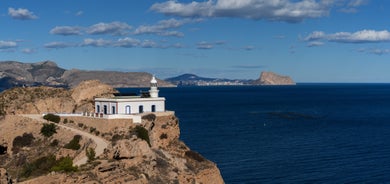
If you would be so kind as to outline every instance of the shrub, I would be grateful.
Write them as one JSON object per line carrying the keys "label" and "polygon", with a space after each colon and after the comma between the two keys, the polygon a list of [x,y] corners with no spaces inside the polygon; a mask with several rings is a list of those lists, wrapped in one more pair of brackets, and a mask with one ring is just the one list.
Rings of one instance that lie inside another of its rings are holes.
{"label": "shrub", "polygon": [[167,139],[168,137],[169,136],[165,133],[164,133],[160,135],[160,139]]}
{"label": "shrub", "polygon": [[33,135],[31,134],[33,133],[25,133],[21,136],[18,136],[14,138],[13,143],[13,147],[16,148],[14,147],[19,147],[30,146],[33,142],[34,138],[35,139]]}
{"label": "shrub", "polygon": [[111,140],[114,144],[115,143],[119,140],[123,139],[123,135],[116,134],[114,135],[113,135]]}
{"label": "shrub", "polygon": [[93,162],[91,161],[95,160],[96,153],[94,149],[92,148],[87,148],[86,151],[86,155],[88,159],[88,162]]}
{"label": "shrub", "polygon": [[59,142],[57,139],[54,139],[50,144],[50,146],[54,147],[58,146]]}
{"label": "shrub", "polygon": [[69,149],[75,150],[79,150],[81,146],[79,143],[80,139],[81,141],[81,136],[79,135],[75,135],[71,141],[67,144],[64,147],[64,148]]}
{"label": "shrub", "polygon": [[135,128],[135,130],[137,134],[138,137],[144,140],[148,143],[149,146],[151,146],[149,137],[148,133],[148,129],[147,131],[144,127],[140,126],[137,125]]}
{"label": "shrub", "polygon": [[0,145],[0,155],[3,155],[7,153],[7,146],[4,146]]}
{"label": "shrub", "polygon": [[74,172],[78,170],[76,166],[75,168],[73,165],[73,162],[71,158],[69,157],[63,157],[56,161],[55,167],[54,165],[50,170],[53,171],[58,171],[56,172],[60,171],[69,172]]}
{"label": "shrub", "polygon": [[81,129],[84,125],[83,123],[78,123],[78,125]]}
{"label": "shrub", "polygon": [[59,123],[61,119],[60,116],[52,114],[49,113],[49,114],[44,115],[43,117],[44,119],[52,122]]}
{"label": "shrub", "polygon": [[95,131],[95,135],[98,136],[100,135],[100,131]]}
{"label": "shrub", "polygon": [[63,121],[64,124],[67,124],[68,123],[68,119],[66,117]]}
{"label": "shrub", "polygon": [[45,174],[49,172],[51,168],[55,165],[56,161],[55,157],[54,155],[51,155],[47,156],[41,157],[34,161],[35,162],[25,164],[23,168],[21,173],[21,177],[25,177],[26,178],[30,176],[37,176]]}
{"label": "shrub", "polygon": [[74,123],[74,121],[72,120],[68,121],[71,123]]}
{"label": "shrub", "polygon": [[54,134],[58,132],[56,132],[56,128],[57,128],[55,124],[51,123],[47,124],[46,122],[41,129],[40,133],[44,136],[46,137],[50,137]]}
{"label": "shrub", "polygon": [[90,133],[92,133],[96,131],[96,128],[92,127],[90,127]]}

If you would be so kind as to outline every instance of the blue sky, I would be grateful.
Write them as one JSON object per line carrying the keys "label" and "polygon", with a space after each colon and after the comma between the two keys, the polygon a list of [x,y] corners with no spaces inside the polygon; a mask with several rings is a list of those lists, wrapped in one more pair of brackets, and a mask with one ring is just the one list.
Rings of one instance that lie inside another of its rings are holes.
{"label": "blue sky", "polygon": [[390,21],[390,1],[382,0],[217,0],[190,1],[168,0],[151,1],[147,0],[116,0],[112,1],[92,0],[75,1],[49,0],[32,1],[28,0],[5,0],[0,2],[0,61],[12,60],[30,63],[48,60],[54,61],[61,67],[68,69],[75,68],[93,70],[143,71],[155,74],[161,79],[185,73],[193,73],[206,77],[220,77],[234,79],[256,79],[262,71],[271,71],[292,77],[297,82],[390,82]]}

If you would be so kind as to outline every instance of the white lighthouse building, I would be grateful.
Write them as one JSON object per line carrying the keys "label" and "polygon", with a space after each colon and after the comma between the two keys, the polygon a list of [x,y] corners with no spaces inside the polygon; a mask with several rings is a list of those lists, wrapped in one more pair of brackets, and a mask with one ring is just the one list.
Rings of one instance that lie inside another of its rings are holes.
{"label": "white lighthouse building", "polygon": [[126,117],[126,115],[135,115],[144,113],[157,112],[165,112],[165,97],[159,97],[159,91],[157,85],[157,79],[153,76],[150,82],[150,89],[147,94],[143,93],[142,95],[138,96],[134,96],[117,94],[115,97],[109,98],[95,98],[95,115],[99,117],[106,117],[110,118],[121,117]]}

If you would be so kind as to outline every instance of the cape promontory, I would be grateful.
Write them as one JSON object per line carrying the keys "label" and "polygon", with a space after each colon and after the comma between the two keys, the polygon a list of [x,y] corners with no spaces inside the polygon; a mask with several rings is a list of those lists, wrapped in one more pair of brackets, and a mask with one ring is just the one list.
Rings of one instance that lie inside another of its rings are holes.
{"label": "cape promontory", "polygon": [[[64,112],[71,113],[87,112],[94,108],[93,101],[94,97],[112,96],[116,91],[113,87],[96,81],[84,81],[72,89],[58,88],[44,86],[34,87],[17,87],[0,92],[0,108],[1,112],[0,125],[0,183],[23,183],[27,184],[58,183],[64,184],[77,183],[129,183],[134,184],[157,183],[201,183],[220,184],[224,183],[219,170],[215,164],[189,148],[180,138],[179,120],[172,111],[139,114],[143,117],[141,123],[133,123],[131,119],[116,119],[96,118],[85,116],[64,116]],[[42,119],[40,114],[46,112],[61,113],[60,118],[55,124]],[[87,163],[79,165],[73,164],[85,158],[89,158]],[[99,153],[97,148],[102,146],[104,142],[104,149]],[[53,134],[47,136],[48,131]]]}
{"label": "cape promontory", "polygon": [[284,76],[277,74],[273,72],[261,72],[259,79],[255,80],[252,84],[257,85],[295,85],[296,83],[288,76]]}

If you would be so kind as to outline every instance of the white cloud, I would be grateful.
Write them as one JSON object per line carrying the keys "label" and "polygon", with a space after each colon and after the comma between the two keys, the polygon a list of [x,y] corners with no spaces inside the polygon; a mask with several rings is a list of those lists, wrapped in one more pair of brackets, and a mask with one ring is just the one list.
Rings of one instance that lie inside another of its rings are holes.
{"label": "white cloud", "polygon": [[22,20],[26,20],[37,19],[38,17],[32,12],[27,9],[19,8],[20,9],[15,9],[10,7],[9,9],[8,7],[8,16],[9,14],[12,18]]}
{"label": "white cloud", "polygon": [[194,1],[190,3],[180,3],[175,0],[170,0],[162,3],[156,3],[151,6],[151,10],[169,15],[185,17],[235,17],[259,20],[263,19],[273,21],[299,22],[309,18],[315,18],[327,16],[333,2],[327,1],[322,1],[318,2],[314,0],[291,1],[289,0],[239,0],[241,1],[233,0],[211,0],[204,2],[198,2]]}
{"label": "white cloud", "polygon": [[306,41],[310,41],[323,39],[325,37],[325,33],[321,31],[315,31],[311,33],[303,39]]}
{"label": "white cloud", "polygon": [[131,31],[132,27],[126,23],[115,21],[116,22],[106,23],[100,23],[93,25],[88,28],[86,32],[89,34],[102,34],[121,35],[128,35],[130,29]]}
{"label": "white cloud", "polygon": [[0,39],[0,49],[8,49],[17,47],[17,43],[13,41],[1,41]]}
{"label": "white cloud", "polygon": [[341,32],[329,35],[328,36],[328,40],[331,41],[335,42],[354,43],[358,43],[377,42],[386,42],[390,41],[390,33],[386,30],[381,31],[369,30],[361,30],[363,31],[358,31],[353,33],[345,32]]}
{"label": "white cloud", "polygon": [[142,42],[141,47],[146,48],[155,48],[160,46],[155,42],[150,40],[146,40]]}
{"label": "white cloud", "polygon": [[71,47],[76,46],[73,44],[61,42],[49,42],[51,43],[44,44],[44,46],[45,48],[56,49]]}
{"label": "white cloud", "polygon": [[215,46],[213,44],[208,42],[203,41],[198,43],[197,44],[197,48],[200,49],[211,49]]}
{"label": "white cloud", "polygon": [[385,49],[373,48],[369,49],[365,48],[362,48],[357,50],[359,52],[378,55],[390,54],[390,49]]}
{"label": "white cloud", "polygon": [[79,11],[77,12],[76,12],[75,16],[79,16],[83,15],[84,12],[83,11]]}
{"label": "white cloud", "polygon": [[113,45],[111,44],[113,44],[111,40],[100,39],[96,39],[86,38],[86,40],[85,38],[81,44],[81,46],[85,46],[100,47],[108,47]]}
{"label": "white cloud", "polygon": [[352,0],[348,3],[348,7],[358,7],[364,5],[366,5],[368,2],[368,0]]}
{"label": "white cloud", "polygon": [[156,3],[152,5],[151,10],[170,15],[173,15],[185,17],[212,17],[215,10],[215,4],[210,0],[206,2],[198,2],[194,1],[188,4],[180,3],[174,0],[169,0],[169,1],[161,3]]}
{"label": "white cloud", "polygon": [[119,47],[126,47],[124,48],[137,47],[141,42],[139,40],[127,37],[126,38],[122,38],[117,40],[114,44],[114,46]]}
{"label": "white cloud", "polygon": [[70,35],[80,35],[81,33],[81,29],[80,27],[64,26],[57,26],[51,30],[50,31],[51,34],[55,34],[67,36]]}
{"label": "white cloud", "polygon": [[307,46],[310,47],[316,47],[324,45],[324,43],[322,42],[316,41],[312,41],[308,43]]}
{"label": "white cloud", "polygon": [[346,2],[346,6],[340,9],[341,12],[348,13],[355,13],[359,10],[356,9],[361,6],[366,5],[368,2],[368,0],[351,0],[348,2]]}
{"label": "white cloud", "polygon": [[371,43],[386,42],[390,42],[390,32],[386,30],[379,31],[373,30],[360,30],[362,31],[352,32],[354,33],[348,32],[339,32],[331,34],[327,34],[321,31],[316,31],[310,34],[304,38],[304,41],[308,41],[323,40],[332,42],[345,43]]}
{"label": "white cloud", "polygon": [[27,48],[25,49],[23,49],[22,52],[26,54],[31,54],[36,52],[36,50],[35,49]]}
{"label": "white cloud", "polygon": [[190,20],[181,20],[173,19],[169,19],[167,20],[163,20],[159,21],[156,25],[142,25],[137,28],[133,33],[134,34],[156,34],[162,36],[172,36],[181,37],[185,35],[181,32],[177,31],[167,31],[170,29],[174,28],[178,28],[185,24],[186,23],[190,22]]}

